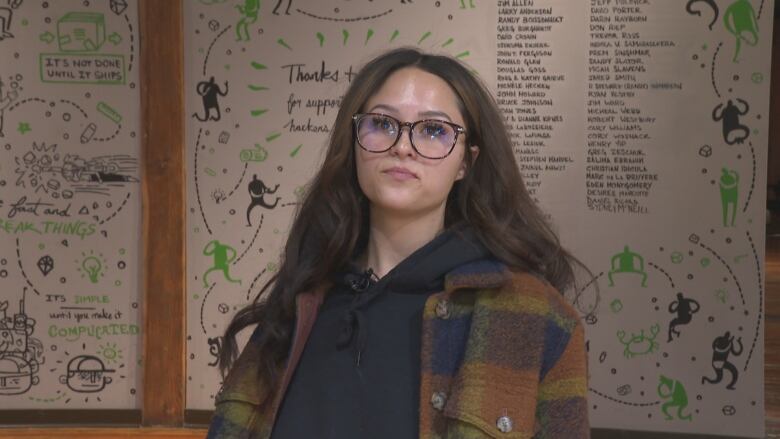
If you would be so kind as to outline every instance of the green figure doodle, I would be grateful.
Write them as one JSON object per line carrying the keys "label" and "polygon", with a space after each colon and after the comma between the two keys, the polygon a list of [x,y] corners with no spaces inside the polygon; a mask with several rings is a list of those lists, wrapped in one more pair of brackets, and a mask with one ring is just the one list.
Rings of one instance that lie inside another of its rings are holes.
{"label": "green figure doodle", "polygon": [[[637,273],[642,275],[642,279],[641,286],[646,288],[647,274],[644,270],[644,260],[639,254],[630,251],[628,246],[625,246],[623,252],[612,257],[611,262],[611,269],[608,274],[609,286],[614,286],[613,275],[615,273]],[[638,262],[639,267],[637,269],[635,262]]]}
{"label": "green figure doodle", "polygon": [[[465,0],[460,0],[460,8],[462,9],[466,9]],[[475,9],[474,1],[475,0],[469,0],[469,7],[473,9],[474,7]]]}
{"label": "green figure doodle", "polygon": [[741,48],[742,40],[751,46],[755,46],[759,43],[758,25],[755,11],[749,0],[737,0],[727,8],[724,14],[724,23],[727,30],[736,37],[736,47],[733,62],[737,63]]}
{"label": "green figure doodle", "polygon": [[723,168],[719,183],[720,187],[720,193],[722,206],[723,224],[724,227],[734,226],[737,208],[739,175],[736,171]]}
{"label": "green figure doodle", "polygon": [[[214,255],[214,265],[205,272],[203,276],[204,287],[208,287],[207,277],[209,273],[219,270],[222,271],[226,279],[231,282],[241,284],[240,280],[232,279],[229,274],[229,265],[236,257],[237,252],[231,247],[221,243],[217,240],[213,240],[208,243],[204,249],[203,254],[207,256],[210,255]],[[229,251],[233,253],[229,257],[228,255]]]}
{"label": "green figure doodle", "polygon": [[680,381],[668,378],[660,374],[659,380],[659,384],[657,389],[659,397],[664,398],[672,398],[663,404],[661,409],[667,420],[673,420],[675,417],[669,414],[668,409],[677,407],[677,418],[683,420],[692,421],[692,414],[683,415],[683,410],[687,408],[688,402],[687,394],[684,387]]}
{"label": "green figure doodle", "polygon": [[[242,15],[236,26],[236,33],[237,37],[236,41],[249,41],[250,39],[248,29],[248,25],[257,21],[260,4],[260,0],[245,0],[243,6],[237,5],[236,7]],[[243,29],[243,38],[241,32]]]}

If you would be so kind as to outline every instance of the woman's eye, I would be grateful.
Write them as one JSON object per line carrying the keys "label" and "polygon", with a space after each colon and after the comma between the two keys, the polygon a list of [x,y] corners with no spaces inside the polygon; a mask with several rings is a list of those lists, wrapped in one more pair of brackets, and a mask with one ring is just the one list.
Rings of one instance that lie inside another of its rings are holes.
{"label": "woman's eye", "polygon": [[422,129],[422,133],[427,136],[434,137],[440,137],[446,135],[446,130],[443,124],[435,123],[426,123]]}
{"label": "woman's eye", "polygon": [[382,131],[393,132],[395,131],[395,124],[391,120],[387,118],[378,117],[373,119],[373,125]]}

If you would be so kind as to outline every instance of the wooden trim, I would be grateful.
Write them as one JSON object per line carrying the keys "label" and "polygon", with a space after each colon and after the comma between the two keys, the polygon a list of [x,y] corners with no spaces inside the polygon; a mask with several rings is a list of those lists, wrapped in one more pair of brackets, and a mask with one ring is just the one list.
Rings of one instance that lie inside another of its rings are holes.
{"label": "wooden trim", "polygon": [[[110,409],[97,411],[93,409],[67,409],[23,410],[6,410],[0,410],[0,426],[60,425],[86,425],[95,424],[120,426],[125,425],[139,425],[141,421],[141,410],[116,410]],[[4,436],[0,429],[0,437]]]}
{"label": "wooden trim", "polygon": [[203,426],[208,426],[214,413],[214,410],[185,410],[185,417],[184,419],[185,425],[194,426],[192,427]]}
{"label": "wooden trim", "polygon": [[140,0],[139,7],[142,129],[144,134],[142,140],[144,177],[142,182],[144,295],[143,388],[142,425],[147,426],[183,426],[186,382],[185,345],[186,330],[185,299],[185,190],[183,72],[183,9],[181,0]]}
{"label": "wooden trim", "polygon": [[207,433],[205,429],[172,429],[150,428],[59,428],[55,429],[35,428],[9,428],[0,430],[0,437],[6,437],[32,439],[66,438],[77,439],[85,438],[94,439],[113,439],[146,437],[158,439],[202,439]]}

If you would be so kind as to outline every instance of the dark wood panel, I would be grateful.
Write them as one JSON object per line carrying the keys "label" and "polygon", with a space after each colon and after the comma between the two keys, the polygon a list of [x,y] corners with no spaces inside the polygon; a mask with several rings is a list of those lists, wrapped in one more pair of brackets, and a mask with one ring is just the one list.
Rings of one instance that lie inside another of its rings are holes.
{"label": "dark wood panel", "polygon": [[144,315],[144,361],[142,423],[146,426],[183,426],[186,381],[185,348],[185,199],[184,125],[183,108],[183,57],[182,0],[140,0],[139,15],[141,38],[141,93],[144,173],[143,177]]}

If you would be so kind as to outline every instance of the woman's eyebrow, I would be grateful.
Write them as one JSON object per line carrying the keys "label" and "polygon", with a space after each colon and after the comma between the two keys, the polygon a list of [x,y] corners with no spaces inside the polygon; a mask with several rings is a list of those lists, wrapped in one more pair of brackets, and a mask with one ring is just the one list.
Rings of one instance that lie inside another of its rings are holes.
{"label": "woman's eyebrow", "polygon": [[[418,117],[425,118],[442,118],[452,122],[451,117],[447,113],[439,111],[433,110],[418,112]],[[394,115],[398,115],[398,109],[390,105],[384,104],[377,104],[370,109],[369,112],[373,112],[377,110],[382,110]]]}
{"label": "woman's eyebrow", "polygon": [[417,114],[421,117],[426,118],[436,117],[443,118],[451,122],[452,122],[452,120],[447,113],[439,111],[423,111],[425,112],[420,112]]}

